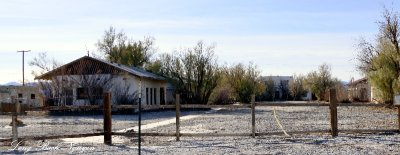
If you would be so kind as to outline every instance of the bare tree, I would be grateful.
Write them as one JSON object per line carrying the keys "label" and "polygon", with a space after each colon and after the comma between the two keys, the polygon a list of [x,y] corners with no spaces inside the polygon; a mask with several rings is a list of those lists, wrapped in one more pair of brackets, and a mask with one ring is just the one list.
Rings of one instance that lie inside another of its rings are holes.
{"label": "bare tree", "polygon": [[87,99],[91,105],[99,104],[102,98],[102,94],[104,90],[109,90],[111,86],[109,85],[114,75],[110,74],[101,74],[98,69],[96,65],[90,65],[83,61],[76,62],[75,66],[70,68],[66,67],[59,68],[61,65],[56,60],[48,58],[45,53],[41,53],[31,61],[30,65],[38,68],[38,72],[33,72],[34,75],[37,76],[53,70],[57,68],[57,75],[48,80],[40,80],[39,84],[41,87],[42,92],[45,98],[45,105],[53,105],[72,104],[73,98],[73,89],[78,86],[77,95],[83,99]]}
{"label": "bare tree", "polygon": [[46,52],[40,52],[42,53],[38,53],[38,54],[33,60],[29,61],[29,65],[32,66],[36,68],[36,72],[35,70],[32,71],[32,75],[36,76],[46,73],[44,72],[48,72],[61,66],[63,64],[53,59],[55,58],[50,58],[48,57]]}
{"label": "bare tree", "polygon": [[217,86],[217,82],[219,78],[219,71],[215,56],[214,55],[214,46],[205,46],[203,42],[199,41],[195,47],[186,49],[181,51],[179,55],[165,54],[161,55],[162,68],[160,72],[167,76],[172,83],[176,86],[177,92],[181,94],[182,98],[186,102],[190,103],[194,103],[207,104],[213,89]]}
{"label": "bare tree", "polygon": [[[54,105],[55,103],[59,103],[61,102],[61,98],[56,98],[56,96],[59,96],[64,93],[62,93],[63,89],[60,89],[63,87],[61,79],[54,78],[49,81],[47,80],[39,80],[38,84],[39,84],[41,90],[44,97],[44,106]],[[53,59],[55,58],[50,58],[48,57],[46,52],[42,52],[37,55],[34,59],[29,62],[29,65],[34,67],[35,69],[36,70],[32,70],[32,75],[37,76],[38,76],[45,73],[57,68],[61,66],[63,64]]]}
{"label": "bare tree", "polygon": [[113,87],[113,95],[114,103],[122,105],[129,105],[138,104],[139,94],[137,91],[132,93],[130,92],[131,86],[130,84],[125,83],[122,85],[117,85]]}

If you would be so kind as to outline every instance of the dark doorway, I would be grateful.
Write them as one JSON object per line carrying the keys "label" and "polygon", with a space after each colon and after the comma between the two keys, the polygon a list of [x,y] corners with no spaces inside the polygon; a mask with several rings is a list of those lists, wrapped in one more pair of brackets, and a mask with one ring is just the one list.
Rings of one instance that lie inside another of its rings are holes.
{"label": "dark doorway", "polygon": [[71,89],[66,89],[64,90],[65,92],[65,104],[68,105],[73,105],[73,90]]}
{"label": "dark doorway", "polygon": [[368,101],[367,89],[365,88],[361,88],[360,95],[360,100],[364,102]]}
{"label": "dark doorway", "polygon": [[153,91],[154,95],[153,93],[154,101],[154,105],[158,104],[156,102],[156,88],[153,88]]}
{"label": "dark doorway", "polygon": [[147,91],[149,91],[147,87],[146,90],[146,105],[149,105],[149,92]]}
{"label": "dark doorway", "polygon": [[160,103],[161,105],[165,105],[165,91],[163,87],[160,87]]}
{"label": "dark doorway", "polygon": [[274,96],[274,100],[278,100],[282,97],[280,97],[280,92],[279,91],[275,91]]}

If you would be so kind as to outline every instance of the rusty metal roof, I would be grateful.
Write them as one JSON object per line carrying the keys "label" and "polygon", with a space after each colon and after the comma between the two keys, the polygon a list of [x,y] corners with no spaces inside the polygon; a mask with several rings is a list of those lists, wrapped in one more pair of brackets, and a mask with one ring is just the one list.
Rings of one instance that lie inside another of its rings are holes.
{"label": "rusty metal roof", "polygon": [[[143,69],[136,67],[129,67],[121,64],[109,62],[104,60],[91,57],[87,56],[84,56],[69,63],[57,68],[42,75],[35,77],[35,79],[51,79],[53,76],[77,74],[100,74],[104,73],[113,74],[123,72],[136,76],[144,78],[146,78],[163,81],[167,79],[159,75],[146,71]],[[82,62],[86,62],[83,65]],[[79,70],[81,71],[76,71]]]}

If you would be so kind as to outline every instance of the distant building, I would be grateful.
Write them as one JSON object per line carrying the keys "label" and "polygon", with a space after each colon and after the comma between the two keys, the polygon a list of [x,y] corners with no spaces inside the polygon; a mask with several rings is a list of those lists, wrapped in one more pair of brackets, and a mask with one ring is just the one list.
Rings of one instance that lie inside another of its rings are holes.
{"label": "distant building", "polygon": [[293,80],[293,77],[291,76],[264,76],[263,75],[262,80],[266,82],[269,80],[272,80],[274,83],[274,98],[277,99],[282,99],[286,100],[289,96],[289,81]]}
{"label": "distant building", "polygon": [[38,107],[43,106],[43,96],[40,92],[38,87],[36,86],[0,86],[0,102],[5,103],[12,103],[12,99],[13,97],[20,103],[30,107]]}
{"label": "distant building", "polygon": [[[273,100],[288,100],[290,95],[289,88],[289,82],[293,80],[293,76],[262,76],[262,80],[266,83],[270,80],[272,80],[274,85],[274,93],[272,94],[273,96]],[[311,100],[312,96],[312,94],[309,90],[303,97],[302,95],[302,100]]]}
{"label": "distant building", "polygon": [[377,101],[377,100],[374,95],[374,90],[375,90],[370,84],[367,78],[362,78],[354,81],[350,81],[349,85],[348,83],[348,93],[350,101],[355,102],[373,102]]}

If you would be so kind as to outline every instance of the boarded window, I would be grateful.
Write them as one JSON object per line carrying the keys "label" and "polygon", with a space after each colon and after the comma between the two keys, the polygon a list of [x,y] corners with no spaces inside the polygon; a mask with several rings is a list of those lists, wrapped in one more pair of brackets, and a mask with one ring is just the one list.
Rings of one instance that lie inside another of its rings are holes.
{"label": "boarded window", "polygon": [[18,96],[18,98],[23,98],[23,97],[22,93],[19,93]]}

